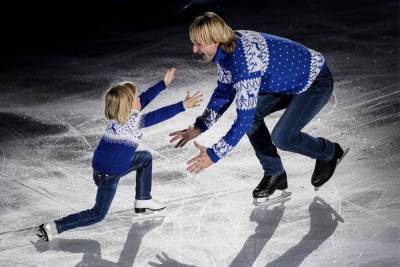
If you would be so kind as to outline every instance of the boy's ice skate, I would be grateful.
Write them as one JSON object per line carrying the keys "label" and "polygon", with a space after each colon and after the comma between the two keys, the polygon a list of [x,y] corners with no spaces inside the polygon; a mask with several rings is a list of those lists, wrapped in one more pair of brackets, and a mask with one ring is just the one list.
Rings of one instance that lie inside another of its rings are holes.
{"label": "boy's ice skate", "polygon": [[54,222],[50,222],[50,223],[41,224],[38,228],[37,232],[37,236],[41,239],[45,241],[51,241],[58,233],[56,226]]}
{"label": "boy's ice skate", "polygon": [[316,160],[316,164],[315,167],[311,180],[312,185],[315,187],[315,191],[318,191],[319,187],[320,187],[326,183],[332,176],[333,175],[336,168],[349,151],[349,148],[346,148],[344,152],[343,150],[339,144],[335,143],[335,152],[334,156],[331,160],[325,161],[320,160]]}
{"label": "boy's ice skate", "polygon": [[132,220],[134,221],[142,219],[148,219],[161,217],[165,217],[165,205],[162,203],[152,199],[148,199],[150,200],[135,200],[135,212],[134,216]]}
{"label": "boy's ice skate", "polygon": [[[274,176],[265,175],[261,181],[253,191],[253,204],[257,206],[266,203],[273,201],[285,199],[291,195],[291,192],[286,192],[287,187],[288,189],[286,171],[280,175]],[[275,189],[282,190],[282,192],[279,196],[275,196],[270,198],[274,193],[277,190]]]}

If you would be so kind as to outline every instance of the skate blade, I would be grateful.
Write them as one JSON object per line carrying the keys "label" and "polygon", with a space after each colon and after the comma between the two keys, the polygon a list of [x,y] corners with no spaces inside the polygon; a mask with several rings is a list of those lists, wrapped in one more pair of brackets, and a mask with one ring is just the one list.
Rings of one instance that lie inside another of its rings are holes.
{"label": "skate blade", "polygon": [[279,196],[271,197],[260,198],[256,198],[252,201],[255,206],[268,205],[274,204],[279,202],[290,197],[292,193],[291,192],[283,191]]}
{"label": "skate blade", "polygon": [[336,165],[336,168],[338,166],[347,154],[349,152],[350,148],[346,148],[342,156],[338,161]]}
{"label": "skate blade", "polygon": [[165,218],[166,214],[166,209],[156,211],[146,210],[146,212],[140,213],[134,213],[132,220],[133,222],[137,221],[155,219],[161,219]]}

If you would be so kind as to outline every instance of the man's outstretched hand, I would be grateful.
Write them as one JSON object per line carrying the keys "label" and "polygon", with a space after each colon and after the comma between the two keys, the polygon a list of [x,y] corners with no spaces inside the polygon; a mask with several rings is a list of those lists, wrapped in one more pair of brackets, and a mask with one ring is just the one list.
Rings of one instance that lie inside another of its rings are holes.
{"label": "man's outstretched hand", "polygon": [[195,147],[199,149],[201,153],[194,158],[188,161],[187,164],[190,166],[186,169],[191,173],[195,173],[197,174],[199,173],[213,164],[212,160],[209,157],[207,153],[207,148],[195,142],[194,143]]}
{"label": "man's outstretched hand", "polygon": [[176,143],[175,148],[182,147],[188,142],[193,139],[200,135],[200,131],[199,129],[192,126],[189,126],[187,129],[170,133],[169,136],[173,136],[172,137],[170,140],[171,143],[177,140],[179,140],[177,144]]}

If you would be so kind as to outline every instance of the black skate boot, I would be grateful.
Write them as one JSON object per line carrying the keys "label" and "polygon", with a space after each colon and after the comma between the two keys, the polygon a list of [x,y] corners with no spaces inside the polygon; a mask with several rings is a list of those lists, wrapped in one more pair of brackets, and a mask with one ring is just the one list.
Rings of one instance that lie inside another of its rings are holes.
{"label": "black skate boot", "polygon": [[276,199],[276,200],[285,198],[286,197],[290,195],[290,193],[289,193],[284,190],[288,188],[287,181],[287,177],[286,172],[284,172],[280,175],[276,176],[264,175],[263,179],[261,181],[253,191],[254,205],[258,205],[269,200],[269,198],[267,198],[273,194],[274,194],[275,190],[283,190],[283,191],[282,195],[277,198]]}
{"label": "black skate boot", "polygon": [[339,144],[335,143],[335,150],[334,157],[330,160],[326,161],[320,160],[316,160],[316,163],[314,171],[312,175],[311,182],[313,186],[314,186],[316,191],[331,178],[336,168],[341,161],[350,149],[348,147],[344,152],[343,150]]}

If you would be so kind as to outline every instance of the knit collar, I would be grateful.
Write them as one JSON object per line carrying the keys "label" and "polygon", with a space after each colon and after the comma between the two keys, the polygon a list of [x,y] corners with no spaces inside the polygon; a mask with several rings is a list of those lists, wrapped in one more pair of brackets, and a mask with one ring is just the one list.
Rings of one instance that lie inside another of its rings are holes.
{"label": "knit collar", "polygon": [[224,60],[227,55],[227,53],[222,49],[219,47],[218,47],[215,55],[213,59],[212,60],[213,63],[217,64],[221,61]]}

